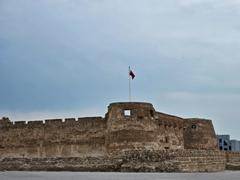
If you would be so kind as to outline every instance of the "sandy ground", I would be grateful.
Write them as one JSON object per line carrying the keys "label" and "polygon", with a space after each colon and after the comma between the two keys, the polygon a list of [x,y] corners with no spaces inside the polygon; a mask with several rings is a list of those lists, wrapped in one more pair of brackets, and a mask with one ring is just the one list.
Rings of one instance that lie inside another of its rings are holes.
{"label": "sandy ground", "polygon": [[224,171],[226,172],[212,173],[112,173],[90,172],[0,172],[0,180],[41,180],[39,179],[48,180],[149,180],[194,180],[240,180],[240,171]]}

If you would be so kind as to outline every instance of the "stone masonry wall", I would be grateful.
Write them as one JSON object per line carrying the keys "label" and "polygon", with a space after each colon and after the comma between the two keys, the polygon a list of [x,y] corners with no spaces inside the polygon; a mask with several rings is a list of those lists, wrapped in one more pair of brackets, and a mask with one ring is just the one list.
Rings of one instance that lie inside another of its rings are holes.
{"label": "stone masonry wall", "polygon": [[183,149],[184,147],[183,127],[183,122],[184,120],[182,118],[166,114],[158,112],[156,112],[155,119],[159,127],[158,132],[158,140],[159,144],[162,148],[163,149]]}
{"label": "stone masonry wall", "polygon": [[183,133],[184,137],[184,148],[187,149],[209,149],[213,150],[214,148],[216,151],[217,147],[217,141],[216,136],[213,125],[211,120],[199,119],[195,119],[197,118],[193,119],[185,119],[184,122],[184,129]]}
{"label": "stone masonry wall", "polygon": [[[113,151],[132,150],[142,150],[146,149],[150,150],[179,149],[216,149],[216,136],[211,121],[199,119],[186,119],[162,113],[156,112],[151,103],[141,103],[132,102],[128,103],[114,103],[110,104],[105,118],[98,117],[80,118],[76,120],[72,118],[65,119],[65,122],[61,119],[57,119],[41,121],[31,121],[29,122],[21,121],[14,124],[7,119],[0,120],[0,148],[1,156],[6,157],[71,157],[86,156],[90,155],[95,156],[100,156]],[[124,111],[129,111],[131,114],[126,115]]]}
{"label": "stone masonry wall", "polygon": [[[0,170],[63,170],[96,171],[119,171],[168,172],[177,171],[181,172],[210,171],[220,171],[225,169],[226,161],[225,153],[216,150],[216,136],[211,120],[195,119],[185,119],[155,111],[154,107],[149,103],[143,103],[129,102],[127,103],[113,103],[109,105],[105,118],[97,117],[80,118],[76,119],[72,118],[47,120],[43,121],[31,121],[27,122],[23,121],[13,123],[7,118],[0,119]],[[228,161],[239,160],[237,155],[228,155]]]}
{"label": "stone masonry wall", "polygon": [[104,155],[105,151],[105,139],[106,121],[100,117],[95,117],[91,118],[80,118],[76,120],[72,118],[70,119],[66,119],[63,123],[61,119],[49,120],[45,120],[45,124],[43,121],[30,121],[27,123],[23,121],[19,122],[15,122],[15,124],[9,122],[9,123],[4,122],[0,127],[0,157],[69,157],[90,156],[88,155],[95,156]]}
{"label": "stone masonry wall", "polygon": [[240,152],[226,152],[226,159],[227,163],[226,168],[228,170],[240,170]]}
{"label": "stone masonry wall", "polygon": [[223,171],[225,168],[225,152],[206,150],[178,150],[146,151],[139,151],[135,150],[133,151],[125,151],[119,154],[112,154],[107,156],[97,157],[86,157],[64,158],[0,158],[0,171],[7,170],[35,170],[70,171],[107,171],[130,172],[208,172]]}
{"label": "stone masonry wall", "polygon": [[239,163],[240,165],[240,152],[226,152],[226,158],[228,163]]}
{"label": "stone masonry wall", "polygon": [[[110,104],[106,118],[107,122],[107,137],[106,139],[108,152],[115,151],[128,150],[130,149],[135,150],[152,149],[150,150],[177,149],[183,149],[183,119],[172,116],[165,114],[156,112],[151,104],[147,103],[114,103]],[[124,112],[129,111],[131,115],[125,115]]]}

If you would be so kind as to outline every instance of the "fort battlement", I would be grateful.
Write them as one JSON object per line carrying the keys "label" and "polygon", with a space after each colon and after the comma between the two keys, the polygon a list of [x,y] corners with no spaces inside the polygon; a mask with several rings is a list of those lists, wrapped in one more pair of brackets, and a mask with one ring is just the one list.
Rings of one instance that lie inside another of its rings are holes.
{"label": "fort battlement", "polygon": [[[217,144],[215,132],[211,120],[199,119],[187,119],[159,112],[155,110],[152,104],[139,102],[124,102],[120,103],[112,103],[108,106],[108,110],[104,117],[86,117],[76,118],[54,119],[48,119],[40,121],[25,121],[13,122],[6,118],[0,119],[0,158],[13,158],[18,159],[34,158],[38,159],[49,158],[81,158],[81,161],[88,157],[108,160],[109,163],[113,154],[120,154],[123,152],[144,152],[148,151],[155,152],[165,152],[166,157],[173,152],[183,152],[187,150],[188,158],[193,150],[200,158],[202,154],[205,158],[204,161],[210,157],[217,159],[223,154],[217,154]],[[211,152],[215,155],[208,155],[207,151]],[[175,160],[180,158],[178,154]],[[225,165],[221,164],[221,168]]]}
{"label": "fort battlement", "polygon": [[103,121],[104,121],[104,118],[100,117],[81,117],[79,118],[74,118],[56,119],[37,120],[33,121],[16,121],[14,122],[10,121],[7,117],[7,121],[5,121],[3,117],[3,119],[0,119],[0,127],[3,128],[5,127],[12,128],[20,127],[29,128],[36,126],[42,125],[43,126],[65,126],[65,125],[70,123],[73,124],[78,124],[83,126],[83,128],[87,126],[91,126],[97,125]]}

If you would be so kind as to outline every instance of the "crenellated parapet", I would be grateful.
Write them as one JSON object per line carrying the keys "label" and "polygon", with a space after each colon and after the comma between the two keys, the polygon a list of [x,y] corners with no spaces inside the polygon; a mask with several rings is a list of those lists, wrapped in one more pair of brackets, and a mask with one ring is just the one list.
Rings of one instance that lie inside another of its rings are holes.
{"label": "crenellated parapet", "polygon": [[100,117],[86,117],[74,118],[56,119],[37,120],[31,121],[16,121],[14,122],[9,120],[11,119],[4,117],[1,119],[0,120],[0,128],[6,127],[11,128],[16,128],[20,127],[27,128],[31,128],[37,126],[45,126],[43,127],[50,126],[66,126],[69,124],[74,125],[78,125],[82,128],[88,128],[100,125],[101,124],[105,123],[104,118]]}
{"label": "crenellated parapet", "polygon": [[27,156],[32,157],[59,157],[80,156],[92,154],[98,155],[100,154],[104,154],[105,150],[105,136],[106,122],[104,118],[100,117],[84,117],[80,118],[52,119],[48,119],[40,121],[20,121],[12,122],[8,119],[4,118],[0,120],[0,157],[23,157]]}

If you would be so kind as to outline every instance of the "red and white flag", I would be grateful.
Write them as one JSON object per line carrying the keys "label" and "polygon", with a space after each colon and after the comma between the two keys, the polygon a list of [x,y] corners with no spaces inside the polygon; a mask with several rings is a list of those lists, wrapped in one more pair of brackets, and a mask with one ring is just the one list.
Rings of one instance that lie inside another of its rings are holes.
{"label": "red and white flag", "polygon": [[132,80],[135,78],[135,74],[134,73],[130,68],[129,66],[129,76],[131,76]]}

